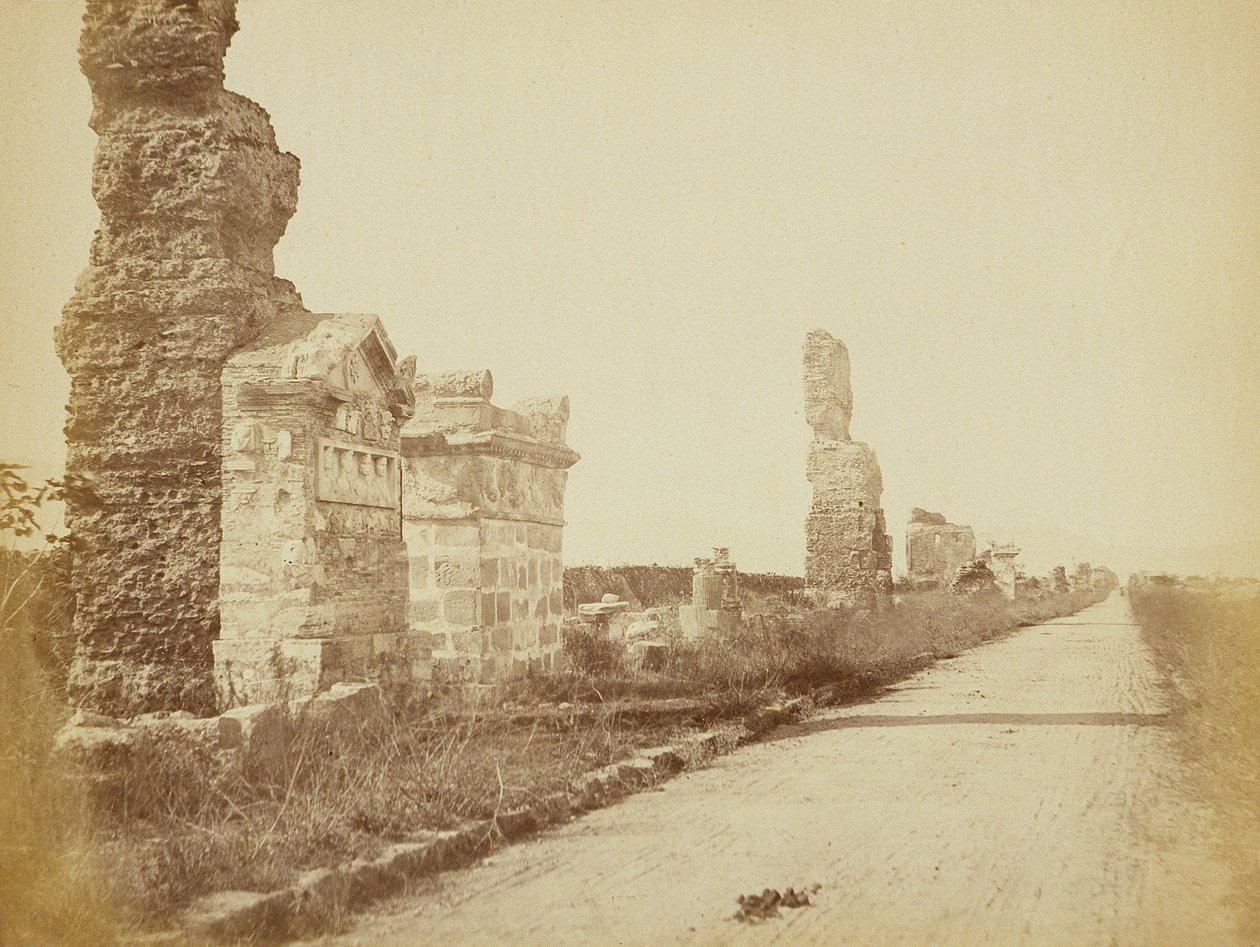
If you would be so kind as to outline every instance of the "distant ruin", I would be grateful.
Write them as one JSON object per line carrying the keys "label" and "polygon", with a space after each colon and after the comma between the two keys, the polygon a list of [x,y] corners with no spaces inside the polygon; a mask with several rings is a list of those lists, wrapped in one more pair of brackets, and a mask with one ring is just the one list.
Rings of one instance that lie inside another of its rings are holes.
{"label": "distant ruin", "polygon": [[907,580],[913,583],[948,585],[960,567],[976,558],[976,536],[971,527],[949,523],[943,515],[915,507],[912,512],[906,533],[906,550]]}
{"label": "distant ruin", "polygon": [[881,507],[882,475],[873,450],[864,443],[852,441],[849,432],[853,404],[848,353],[844,344],[820,328],[807,334],[804,350],[805,417],[813,432],[805,472],[814,490],[806,525],[805,592],[819,604],[846,604],[867,607],[891,590],[891,545]]}
{"label": "distant ruin", "polygon": [[1016,595],[1019,572],[1015,562],[1021,551],[1012,541],[990,541],[989,547],[982,555],[993,574],[999,589],[1006,598],[1014,600]]}
{"label": "distant ruin", "polygon": [[719,635],[731,632],[739,626],[742,610],[737,565],[731,561],[728,547],[713,547],[713,558],[695,558],[691,603],[680,605],[678,609],[681,632],[684,638],[692,639],[711,634]]}
{"label": "distant ruin", "polygon": [[117,716],[170,709],[203,713],[226,704],[311,695],[341,680],[425,681],[432,657],[477,665],[464,676],[479,681],[550,668],[558,640],[565,471],[578,457],[563,444],[568,399],[537,399],[508,412],[490,405],[488,372],[416,377],[414,357],[400,361],[376,316],[309,313],[291,283],[275,278],[272,251],[296,208],[299,162],[278,149],[266,111],[223,87],[223,59],[237,25],[234,1],[91,0],[84,17],[79,61],[94,94],[91,125],[99,135],[92,189],[102,214],[88,263],[56,331],[57,352],[71,377],[66,472],[95,480],[100,509],[67,508],[66,519],[78,542],[74,563],[76,653],[68,688],[79,707]]}

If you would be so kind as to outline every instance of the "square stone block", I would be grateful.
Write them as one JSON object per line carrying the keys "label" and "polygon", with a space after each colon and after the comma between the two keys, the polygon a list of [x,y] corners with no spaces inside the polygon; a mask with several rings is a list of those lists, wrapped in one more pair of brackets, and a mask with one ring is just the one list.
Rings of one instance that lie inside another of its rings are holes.
{"label": "square stone block", "polygon": [[479,527],[474,524],[459,523],[455,524],[438,524],[435,529],[434,541],[437,546],[476,549],[480,547],[481,540]]}
{"label": "square stone block", "polygon": [[492,589],[497,585],[499,576],[499,560],[496,558],[487,558],[481,560],[480,567],[480,573],[481,587],[484,589]]}
{"label": "square stone block", "polygon": [[478,620],[479,593],[472,589],[448,590],[443,599],[443,619],[451,624],[464,625],[476,624]]}
{"label": "square stone block", "polygon": [[430,522],[404,519],[402,527],[403,540],[410,550],[424,550],[432,548],[434,541],[434,525]]}
{"label": "square stone block", "polygon": [[434,622],[438,619],[439,607],[439,601],[434,598],[425,598],[408,602],[407,618],[409,627],[413,630],[418,630],[423,626]]}
{"label": "square stone block", "polygon": [[434,573],[437,586],[441,588],[472,588],[477,586],[481,576],[481,565],[476,552],[450,553],[434,557]]}

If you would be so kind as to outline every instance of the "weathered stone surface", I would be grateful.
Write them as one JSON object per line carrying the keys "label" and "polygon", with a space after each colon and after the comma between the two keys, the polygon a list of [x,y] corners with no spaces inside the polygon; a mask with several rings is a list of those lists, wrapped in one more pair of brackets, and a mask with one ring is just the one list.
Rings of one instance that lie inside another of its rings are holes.
{"label": "weathered stone surface", "polygon": [[821,329],[808,333],[804,348],[804,367],[806,418],[814,433],[806,463],[806,475],[813,487],[813,497],[806,525],[806,591],[819,602],[868,605],[891,588],[891,544],[880,505],[883,477],[873,451],[864,443],[852,441],[848,435],[852,408],[848,352],[843,344]]}
{"label": "weathered stone surface", "polygon": [[272,251],[296,205],[298,159],[279,151],[265,110],[223,88],[223,56],[236,26],[233,0],[173,4],[157,0],[90,0],[85,13],[79,59],[93,94],[92,126],[99,134],[92,188],[102,215],[89,260],[56,331],[57,351],[72,379],[67,426],[67,473],[95,478],[101,508],[69,507],[66,520],[81,544],[75,560],[77,654],[69,680],[74,700],[82,706],[122,716],[157,709],[209,710],[212,705],[211,642],[218,634],[219,540],[221,432],[220,373],[227,356],[282,312],[302,309],[293,286],[273,276]]}
{"label": "weathered stone surface", "polygon": [[983,554],[999,589],[1006,598],[1013,600],[1016,596],[1016,587],[1019,574],[1015,561],[1020,553],[1019,549],[1012,541],[990,542],[989,549]]}
{"label": "weathered stone surface", "polygon": [[995,595],[999,592],[997,581],[986,559],[977,559],[961,567],[951,581],[949,591],[954,594],[969,596]]}
{"label": "weathered stone surface", "polygon": [[912,511],[910,520],[910,524],[915,525],[940,526],[948,525],[948,520],[943,514],[935,512],[931,512],[915,506]]}
{"label": "weathered stone surface", "polygon": [[942,514],[928,512],[917,507],[913,510],[906,534],[907,578],[913,582],[948,584],[961,567],[976,557],[976,545],[974,531],[969,527],[949,523]]}
{"label": "weathered stone surface", "polygon": [[693,597],[690,605],[684,604],[677,606],[682,637],[691,639],[710,634],[725,635],[739,628],[742,604],[739,592],[737,565],[729,559],[729,547],[713,547],[714,557],[694,559],[693,584]]}
{"label": "weathered stone surface", "polygon": [[412,391],[395,367],[397,356],[378,318],[370,315],[300,313],[284,314],[229,359],[222,373],[223,412],[220,611],[221,637],[213,646],[217,684],[223,704],[308,696],[338,680],[369,678],[387,683],[428,677],[428,648],[407,634],[408,566],[401,530],[399,431],[412,412]]}
{"label": "weathered stone surface", "polygon": [[435,676],[448,680],[491,682],[506,677],[553,670],[559,646],[563,573],[562,546],[564,495],[568,470],[579,456],[564,444],[570,405],[566,397],[528,399],[509,411],[490,404],[494,381],[487,370],[414,376],[415,417],[402,428],[402,531],[410,560],[409,631],[434,642]]}

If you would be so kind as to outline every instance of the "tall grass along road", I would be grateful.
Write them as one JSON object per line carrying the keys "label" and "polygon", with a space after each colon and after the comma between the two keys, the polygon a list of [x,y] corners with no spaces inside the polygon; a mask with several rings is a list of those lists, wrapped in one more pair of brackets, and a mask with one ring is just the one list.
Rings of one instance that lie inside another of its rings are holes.
{"label": "tall grass along road", "polygon": [[[381,944],[511,943],[516,944],[806,943],[823,944],[1227,944],[1240,942],[1227,901],[1229,869],[1213,848],[1211,815],[1184,794],[1167,686],[1122,597],[1117,595],[1074,616],[1033,626],[923,671],[872,703],[826,712],[651,792],[587,816],[472,868],[438,876],[332,943]],[[792,888],[791,905],[746,898],[744,910],[756,923],[735,920],[738,897]]]}

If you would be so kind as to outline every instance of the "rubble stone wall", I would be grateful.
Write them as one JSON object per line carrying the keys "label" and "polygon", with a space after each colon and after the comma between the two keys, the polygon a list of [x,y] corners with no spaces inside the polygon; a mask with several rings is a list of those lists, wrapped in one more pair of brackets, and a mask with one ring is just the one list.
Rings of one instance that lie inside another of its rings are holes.
{"label": "rubble stone wall", "polygon": [[76,655],[69,680],[73,701],[86,708],[116,715],[175,708],[204,713],[214,705],[210,645],[218,633],[221,414],[220,373],[229,353],[252,338],[280,312],[302,308],[293,286],[274,277],[272,252],[297,204],[298,160],[278,150],[266,111],[223,87],[223,58],[236,25],[233,0],[175,4],[152,0],[89,0],[84,17],[79,60],[94,97],[90,126],[99,134],[91,187],[102,216],[84,269],[56,331],[57,351],[71,378],[67,428],[67,473],[95,478],[100,509],[68,508],[66,521],[79,543],[74,562]]}

